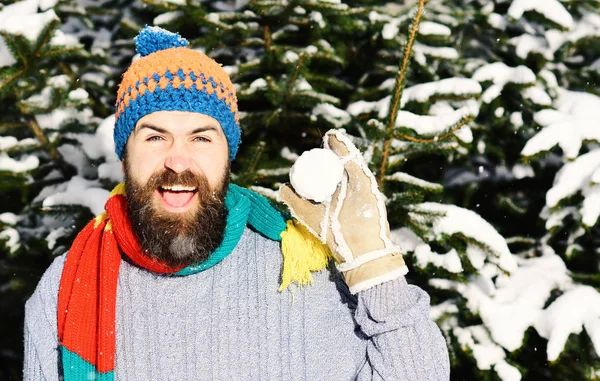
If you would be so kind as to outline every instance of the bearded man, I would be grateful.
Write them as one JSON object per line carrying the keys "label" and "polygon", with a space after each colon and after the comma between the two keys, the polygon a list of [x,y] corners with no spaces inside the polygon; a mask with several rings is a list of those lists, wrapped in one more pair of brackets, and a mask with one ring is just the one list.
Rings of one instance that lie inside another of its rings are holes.
{"label": "bearded man", "polygon": [[[240,141],[235,87],[222,67],[202,53],[188,49],[185,39],[159,28],[146,27],[135,40],[140,57],[126,72],[118,91],[114,135],[116,153],[123,161],[125,181],[114,189],[106,203],[106,212],[93,219],[78,235],[68,253],[55,259],[26,305],[24,380],[381,380],[432,381],[449,379],[448,351],[442,334],[428,315],[429,297],[424,291],[405,282],[406,267],[397,247],[390,240],[384,202],[359,151],[342,131],[327,132],[323,144],[344,162],[344,178],[333,196],[320,204],[301,199],[288,184],[281,189],[281,195],[295,219],[277,210],[264,197],[230,183],[230,162],[235,158]],[[286,287],[293,282],[305,286],[290,292]],[[326,267],[332,258],[337,265]]]}

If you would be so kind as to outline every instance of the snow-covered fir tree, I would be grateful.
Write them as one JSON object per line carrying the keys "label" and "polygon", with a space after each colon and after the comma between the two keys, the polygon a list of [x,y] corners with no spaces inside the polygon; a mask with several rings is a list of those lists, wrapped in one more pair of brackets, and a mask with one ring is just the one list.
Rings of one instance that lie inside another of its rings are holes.
{"label": "snow-covered fir tree", "polygon": [[600,5],[594,1],[524,0],[414,0],[403,3],[368,0],[224,0],[220,1],[130,0],[25,0],[0,7],[0,187],[2,207],[0,216],[1,310],[14,311],[0,320],[6,332],[0,356],[6,375],[19,377],[21,305],[52,257],[64,253],[82,224],[100,212],[112,186],[121,180],[121,167],[112,150],[114,92],[120,75],[134,57],[132,38],[144,24],[155,24],[180,33],[196,47],[223,64],[237,86],[244,147],[234,165],[234,182],[251,188],[278,202],[277,185],[288,180],[288,169],[304,150],[317,147],[325,130],[345,127],[363,153],[386,195],[393,239],[403,249],[410,268],[409,281],[427,289],[432,297],[432,313],[447,338],[455,380],[591,380],[600,378],[599,240],[595,239],[600,208],[600,118]]}

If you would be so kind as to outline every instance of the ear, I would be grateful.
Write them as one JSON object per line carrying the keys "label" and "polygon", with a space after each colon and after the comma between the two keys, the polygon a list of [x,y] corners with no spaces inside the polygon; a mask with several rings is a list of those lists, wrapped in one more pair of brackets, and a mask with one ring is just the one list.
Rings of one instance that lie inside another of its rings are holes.
{"label": "ear", "polygon": [[122,174],[125,175],[125,165],[122,161],[121,170],[122,168]]}

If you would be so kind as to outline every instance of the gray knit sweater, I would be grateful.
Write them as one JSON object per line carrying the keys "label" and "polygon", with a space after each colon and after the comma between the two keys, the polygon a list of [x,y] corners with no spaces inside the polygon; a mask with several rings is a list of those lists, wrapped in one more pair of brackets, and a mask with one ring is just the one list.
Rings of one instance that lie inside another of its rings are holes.
{"label": "gray knit sweater", "polygon": [[[203,272],[183,277],[157,275],[123,261],[119,273],[117,297],[115,379],[120,380],[366,380],[443,381],[449,380],[449,360],[445,341],[438,328],[428,317],[429,297],[421,288],[408,285],[403,277],[352,296],[336,270],[324,270],[314,275],[315,283],[311,286],[278,292],[282,258],[278,242],[271,241],[247,228],[235,250],[219,264]],[[57,332],[57,296],[64,260],[62,255],[49,267],[26,306],[24,380],[56,380],[60,378]]]}

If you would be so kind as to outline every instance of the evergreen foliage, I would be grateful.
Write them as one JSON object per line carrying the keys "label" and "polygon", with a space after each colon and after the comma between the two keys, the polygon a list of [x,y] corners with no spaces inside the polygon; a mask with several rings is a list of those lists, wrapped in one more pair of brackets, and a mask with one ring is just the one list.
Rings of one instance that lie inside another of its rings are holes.
{"label": "evergreen foliage", "polygon": [[[243,144],[233,167],[234,181],[278,201],[277,187],[288,180],[289,168],[302,151],[317,147],[328,128],[345,128],[363,153],[386,196],[393,240],[405,251],[410,282],[426,289],[432,297],[432,314],[448,340],[454,380],[592,380],[600,378],[600,293],[598,223],[600,212],[600,129],[600,4],[594,1],[524,0],[416,0],[400,4],[376,0],[225,0],[221,1],[113,0],[27,0],[0,7],[0,307],[8,312],[1,317],[0,379],[21,377],[23,304],[52,258],[66,252],[75,235],[90,218],[100,212],[109,190],[121,180],[120,165],[111,148],[114,96],[119,79],[134,54],[132,39],[146,23],[178,32],[198,48],[224,65],[238,89]],[[23,28],[30,21],[36,28]]]}

